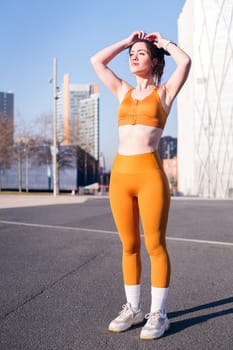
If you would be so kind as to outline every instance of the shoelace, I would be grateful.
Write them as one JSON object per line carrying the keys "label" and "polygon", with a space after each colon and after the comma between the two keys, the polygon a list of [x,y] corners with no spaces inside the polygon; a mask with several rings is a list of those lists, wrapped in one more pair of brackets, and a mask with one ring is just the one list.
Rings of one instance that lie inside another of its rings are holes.
{"label": "shoelace", "polygon": [[130,305],[127,303],[128,304],[124,304],[122,307],[123,310],[120,311],[119,316],[121,318],[122,318],[128,315],[128,314],[132,312]]}
{"label": "shoelace", "polygon": [[161,317],[163,316],[161,315],[160,311],[156,311],[156,312],[149,313],[145,315],[145,319],[146,319],[150,322],[148,323],[152,323],[156,321]]}

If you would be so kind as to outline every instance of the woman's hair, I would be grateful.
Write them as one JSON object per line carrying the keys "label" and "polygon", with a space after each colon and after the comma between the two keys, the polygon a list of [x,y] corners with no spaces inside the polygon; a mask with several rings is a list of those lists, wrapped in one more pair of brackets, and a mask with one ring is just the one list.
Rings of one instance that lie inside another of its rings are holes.
{"label": "woman's hair", "polygon": [[145,39],[137,39],[134,44],[129,47],[129,53],[130,53],[133,46],[136,42],[143,42],[145,43],[148,50],[150,52],[151,60],[156,59],[157,59],[157,63],[154,67],[152,71],[153,77],[154,75],[155,84],[158,85],[160,84],[165,64],[164,54],[165,55],[166,54],[164,50],[162,49],[157,48],[157,46],[150,41]]}

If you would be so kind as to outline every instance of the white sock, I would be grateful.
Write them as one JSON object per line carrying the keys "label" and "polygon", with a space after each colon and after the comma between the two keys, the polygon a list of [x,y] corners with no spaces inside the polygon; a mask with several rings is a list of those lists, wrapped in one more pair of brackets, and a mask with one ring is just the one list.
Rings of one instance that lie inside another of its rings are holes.
{"label": "white sock", "polygon": [[165,314],[166,313],[165,308],[165,306],[168,294],[169,288],[159,288],[151,286],[151,307],[150,311],[151,313],[154,312],[159,311],[163,314]]}
{"label": "white sock", "polygon": [[138,310],[140,307],[140,298],[141,286],[139,285],[124,285],[126,297],[127,303],[130,303],[134,311],[138,311]]}

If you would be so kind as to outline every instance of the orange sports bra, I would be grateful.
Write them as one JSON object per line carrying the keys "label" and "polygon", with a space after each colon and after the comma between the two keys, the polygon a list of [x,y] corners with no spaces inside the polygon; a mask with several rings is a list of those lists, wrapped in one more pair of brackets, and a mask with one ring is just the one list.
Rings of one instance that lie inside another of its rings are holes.
{"label": "orange sports bra", "polygon": [[134,99],[131,94],[133,89],[128,90],[124,98],[120,104],[118,111],[118,126],[126,125],[129,124],[133,125],[138,124],[164,129],[165,123],[166,123],[167,115],[162,106],[159,96],[157,92],[157,87],[152,92],[152,93],[147,96],[141,100]]}

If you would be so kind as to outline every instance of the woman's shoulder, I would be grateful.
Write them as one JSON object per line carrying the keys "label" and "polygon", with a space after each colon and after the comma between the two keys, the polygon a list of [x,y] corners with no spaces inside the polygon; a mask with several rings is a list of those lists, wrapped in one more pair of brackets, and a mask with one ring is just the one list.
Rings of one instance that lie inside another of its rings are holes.
{"label": "woman's shoulder", "polygon": [[132,85],[124,81],[123,80],[122,85],[120,91],[118,92],[118,96],[119,102],[123,102],[122,101],[128,92],[133,90],[135,88]]}

